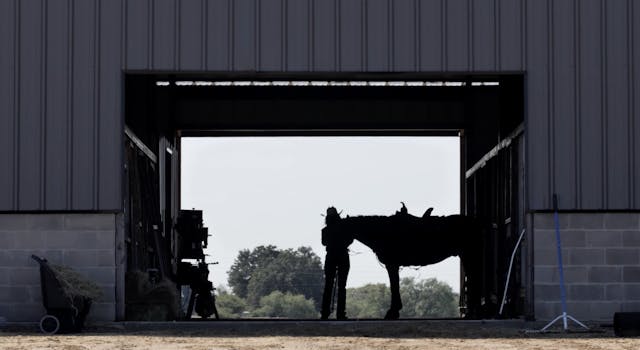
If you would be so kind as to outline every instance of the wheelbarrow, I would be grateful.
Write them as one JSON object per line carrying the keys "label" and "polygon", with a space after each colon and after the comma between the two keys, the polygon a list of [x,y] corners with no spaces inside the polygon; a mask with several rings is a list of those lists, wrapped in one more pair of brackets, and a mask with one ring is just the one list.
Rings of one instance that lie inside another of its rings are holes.
{"label": "wheelbarrow", "polygon": [[65,289],[46,259],[33,255],[32,254],[31,258],[40,264],[40,270],[41,288],[43,305],[47,313],[40,321],[39,325],[42,332],[48,334],[80,332],[84,326],[85,319],[90,309],[92,299],[85,296],[75,295],[70,294],[68,290]]}

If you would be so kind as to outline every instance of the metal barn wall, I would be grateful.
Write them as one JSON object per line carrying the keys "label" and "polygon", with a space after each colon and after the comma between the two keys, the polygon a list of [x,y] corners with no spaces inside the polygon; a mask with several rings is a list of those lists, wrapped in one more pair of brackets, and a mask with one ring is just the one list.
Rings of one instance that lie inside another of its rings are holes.
{"label": "metal barn wall", "polygon": [[205,72],[250,71],[277,72],[526,72],[526,116],[527,120],[529,201],[531,209],[549,209],[552,192],[559,193],[561,209],[640,209],[640,188],[633,179],[640,174],[639,110],[633,102],[640,99],[640,68],[634,64],[640,60],[640,5],[631,0],[85,0],[0,0],[0,163],[0,211],[65,210],[117,210],[121,209],[123,102],[123,70]]}

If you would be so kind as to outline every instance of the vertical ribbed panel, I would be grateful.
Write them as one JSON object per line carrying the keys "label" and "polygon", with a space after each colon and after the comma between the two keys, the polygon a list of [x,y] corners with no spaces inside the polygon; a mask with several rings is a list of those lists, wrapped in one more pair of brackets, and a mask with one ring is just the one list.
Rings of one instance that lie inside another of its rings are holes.
{"label": "vertical ribbed panel", "polygon": [[502,71],[520,71],[524,69],[522,62],[522,51],[523,47],[522,32],[523,20],[522,16],[523,12],[523,0],[497,0],[497,11],[499,15],[498,23],[500,43],[499,44],[499,65],[498,69]]}
{"label": "vertical ribbed panel", "polygon": [[232,0],[211,0],[207,2],[207,25],[206,40],[207,46],[206,51],[207,63],[207,70],[214,71],[221,71],[230,70],[232,55],[231,29],[233,22],[231,15],[232,11]]}
{"label": "vertical ribbed panel", "polygon": [[417,70],[417,47],[416,43],[418,33],[415,12],[416,14],[417,1],[413,0],[397,0],[392,3],[392,19],[393,27],[391,39],[393,44],[393,64],[392,71],[408,72]]}
{"label": "vertical ribbed panel", "polygon": [[[576,80],[575,71],[575,0],[570,0],[564,1],[554,1],[551,10],[551,50],[550,54],[552,91],[551,100],[550,119],[552,120],[551,129],[553,180],[552,189],[559,194],[559,206],[572,208],[576,206],[576,186],[578,182],[576,168],[576,103],[575,84]],[[507,62],[501,61],[503,65]]]}
{"label": "vertical ribbed panel", "polygon": [[203,52],[207,49],[202,45],[205,26],[204,26],[202,13],[203,9],[203,0],[180,0],[178,13],[179,19],[178,35],[179,39],[179,70],[193,71],[204,70]]}
{"label": "vertical ribbed panel", "polygon": [[496,55],[497,51],[496,44],[497,40],[496,31],[496,4],[497,0],[478,0],[473,2],[472,12],[473,14],[473,20],[471,24],[473,28],[472,50],[473,54],[472,71],[495,71],[497,67]]}
{"label": "vertical ribbed panel", "polygon": [[312,12],[314,16],[313,23],[313,70],[320,72],[328,72],[337,70],[337,59],[339,52],[336,42],[338,27],[337,12],[337,0],[314,0],[313,8]]}
{"label": "vertical ribbed panel", "polygon": [[17,136],[15,132],[16,128],[17,107],[16,100],[17,96],[16,87],[19,80],[16,75],[18,54],[16,36],[17,26],[16,1],[0,1],[0,154],[3,154],[0,158],[0,210],[16,208],[16,183],[15,174],[17,170],[16,166],[17,152],[16,146]]}
{"label": "vertical ribbed panel", "polygon": [[232,30],[232,53],[233,57],[231,70],[240,71],[256,71],[256,56],[257,52],[256,47],[257,40],[256,35],[257,34],[256,27],[257,11],[256,6],[257,0],[232,0]]}
{"label": "vertical ribbed panel", "polygon": [[68,124],[70,112],[68,102],[70,97],[69,84],[69,66],[70,28],[69,24],[70,18],[70,0],[49,0],[47,4],[47,19],[46,23],[47,31],[46,45],[48,49],[46,53],[46,93],[45,107],[46,115],[45,128],[46,132],[45,163],[45,200],[44,207],[50,210],[65,210],[68,206],[68,182],[59,179],[67,179],[69,175],[70,148],[68,148],[69,132]]}
{"label": "vertical ribbed panel", "polygon": [[444,15],[443,19],[445,22],[444,29],[445,41],[445,70],[455,72],[463,72],[468,70],[470,65],[469,24],[469,15],[468,0],[446,0],[444,3]]}
{"label": "vertical ribbed panel", "polygon": [[338,58],[339,70],[345,72],[358,71],[362,71],[364,59],[363,54],[363,25],[364,21],[363,10],[363,6],[364,0],[340,0],[338,8],[338,26],[339,30],[338,39],[338,49],[339,53]]}
{"label": "vertical ribbed panel", "polygon": [[95,208],[94,202],[96,194],[95,189],[96,173],[94,168],[95,156],[95,136],[96,119],[95,106],[96,100],[95,96],[96,82],[96,61],[95,0],[74,0],[73,5],[73,19],[72,60],[73,64],[72,71],[72,99],[71,108],[72,112],[71,169],[71,209],[80,210],[87,208]]}
{"label": "vertical ribbed panel", "polygon": [[577,159],[579,163],[578,171],[580,175],[578,191],[578,207],[589,209],[595,209],[604,207],[604,177],[602,121],[603,121],[603,104],[602,100],[603,92],[603,53],[601,35],[602,31],[601,0],[583,0],[577,2],[579,15],[578,22],[579,33],[577,43],[577,53],[579,58],[576,63],[578,88],[577,93],[577,112],[579,116],[577,129],[579,138],[576,143],[578,151]]}
{"label": "vertical ribbed panel", "polygon": [[121,1],[99,0],[99,41],[98,128],[98,157],[96,161],[98,165],[98,209],[111,210],[120,208],[122,201],[122,194],[120,178],[123,167],[123,154],[122,150],[123,140],[123,93],[122,89],[123,83],[121,52],[122,25],[124,21],[121,17],[122,10]]}
{"label": "vertical ribbed panel", "polygon": [[640,187],[635,180],[640,171],[640,134],[640,67],[640,5],[631,0],[9,0],[0,2],[0,147],[3,163],[0,172],[0,210],[118,210],[121,205],[123,71],[260,72],[395,72],[465,73],[527,72],[525,85],[528,156],[529,208],[550,209],[552,192],[559,193],[562,209],[637,209],[640,205]]}
{"label": "vertical ribbed panel", "polygon": [[388,10],[388,1],[384,0],[370,0],[366,2],[365,24],[366,42],[366,62],[367,70],[373,72],[380,72],[389,71],[392,52],[390,46],[391,41],[389,34],[390,16]]}
{"label": "vertical ribbed panel", "polygon": [[258,13],[259,42],[258,65],[260,71],[280,71],[284,69],[285,64],[284,45],[285,37],[284,33],[285,23],[283,18],[285,14],[285,0],[264,0],[259,2]]}
{"label": "vertical ribbed panel", "polygon": [[35,210],[40,208],[42,198],[41,193],[42,185],[41,181],[43,173],[42,169],[43,113],[42,88],[44,81],[42,62],[44,53],[43,46],[43,4],[41,0],[20,0],[18,4],[18,21],[19,55],[20,63],[17,72],[19,76],[18,120],[19,130],[17,137],[19,138],[17,151],[19,167],[18,192],[18,210]]}
{"label": "vertical ribbed panel", "polygon": [[285,41],[286,53],[286,71],[310,71],[310,49],[311,45],[310,36],[311,33],[310,22],[311,0],[286,0],[286,21],[285,25],[286,31]]}
{"label": "vertical ribbed panel", "polygon": [[155,70],[177,70],[176,53],[176,45],[177,41],[175,36],[176,32],[176,5],[175,0],[155,0],[153,3],[153,15],[152,20],[153,36],[152,40],[153,52],[153,65],[151,68]]}
{"label": "vertical ribbed panel", "polygon": [[605,46],[606,50],[605,65],[606,78],[605,87],[607,93],[604,98],[606,121],[605,125],[607,182],[607,193],[605,205],[609,209],[623,209],[628,207],[630,203],[630,176],[629,151],[630,141],[628,132],[629,128],[629,81],[628,30],[627,1],[607,1],[605,11]]}
{"label": "vertical ribbed panel", "polygon": [[420,18],[420,37],[418,41],[419,45],[420,59],[420,71],[436,71],[445,70],[445,47],[444,33],[443,29],[446,22],[444,16],[444,0],[425,0],[420,2],[419,10]]}
{"label": "vertical ribbed panel", "polygon": [[[133,70],[142,70],[149,69],[151,65],[151,61],[149,53],[149,48],[152,42],[149,31],[152,29],[151,20],[152,9],[151,4],[156,3],[152,0],[123,0],[125,7],[125,34],[124,38],[125,42],[125,54],[126,58],[125,65],[126,69]],[[173,11],[174,15],[179,19],[179,13],[180,7],[175,7]],[[176,37],[167,37],[162,40],[173,41]],[[180,65],[176,65],[176,70]]]}
{"label": "vertical ribbed panel", "polygon": [[526,30],[527,50],[527,73],[525,90],[526,98],[526,118],[528,150],[527,165],[528,170],[527,179],[529,186],[529,205],[531,209],[549,207],[551,203],[551,185],[550,122],[551,106],[550,97],[553,92],[549,84],[552,78],[549,38],[551,29],[548,6],[550,1],[527,0],[527,26]]}
{"label": "vertical ribbed panel", "polygon": [[630,105],[631,109],[632,131],[632,135],[631,139],[632,145],[631,151],[633,155],[631,158],[633,175],[631,179],[634,196],[632,204],[633,209],[640,206],[640,185],[636,180],[640,173],[640,5],[633,1],[629,1],[630,6],[631,24],[631,32],[630,44],[631,48],[630,57],[631,62],[630,69],[632,74],[630,87],[631,93]]}

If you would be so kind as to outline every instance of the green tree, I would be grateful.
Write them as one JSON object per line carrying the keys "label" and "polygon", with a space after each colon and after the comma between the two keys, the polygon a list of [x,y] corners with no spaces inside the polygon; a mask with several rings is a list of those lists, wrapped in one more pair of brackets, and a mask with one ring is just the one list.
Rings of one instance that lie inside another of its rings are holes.
{"label": "green tree", "polygon": [[347,288],[347,294],[346,309],[348,317],[355,318],[383,318],[385,315],[390,303],[390,291],[387,285],[381,283],[377,284],[368,284],[364,286],[356,288]]}
{"label": "green tree", "polygon": [[256,270],[263,268],[279,255],[280,251],[273,245],[266,246],[258,246],[251,251],[247,249],[241,250],[238,255],[233,264],[228,272],[228,282],[234,294],[242,298],[247,298],[247,288],[250,280],[253,276]]}
{"label": "green tree", "polygon": [[243,314],[247,309],[247,305],[245,300],[235,295],[229,293],[225,291],[220,291],[216,297],[216,305],[218,313],[221,318],[240,318],[244,316]]}
{"label": "green tree", "polygon": [[270,294],[275,291],[280,291],[284,293],[301,294],[306,298],[313,300],[315,307],[319,309],[324,278],[321,260],[309,247],[301,247],[296,250],[292,249],[280,250],[273,246],[259,246],[251,251],[247,250],[241,250],[229,272],[229,283],[235,295],[246,299],[250,306],[258,307],[261,298]]}
{"label": "green tree", "polygon": [[459,299],[458,294],[453,292],[452,288],[448,284],[441,282],[434,278],[417,281],[412,277],[408,278],[403,278],[400,282],[400,289],[403,302],[403,308],[401,311],[401,317],[412,318],[447,318],[460,316],[458,307]]}
{"label": "green tree", "polygon": [[[400,292],[404,308],[400,312],[400,316],[404,318],[432,318],[459,317],[458,304],[458,294],[454,293],[450,286],[433,278],[417,281],[413,278],[403,278],[400,282]],[[390,291],[388,286],[384,284],[369,284],[358,288],[348,288],[347,293],[347,316],[354,318],[383,318],[390,304]]]}
{"label": "green tree", "polygon": [[279,291],[275,291],[261,298],[259,303],[260,307],[254,311],[253,316],[270,317],[301,318],[318,318],[318,313],[315,307],[313,300],[307,299],[302,295],[298,294],[296,295],[289,293],[283,293]]}
{"label": "green tree", "polygon": [[287,292],[293,294],[300,294],[309,299],[313,300],[314,304],[318,310],[321,302],[322,289],[324,282],[324,275],[320,258],[308,247],[301,247],[296,250],[291,249],[281,250],[276,258],[272,260],[262,268],[256,270],[249,282],[247,290],[247,301],[252,305],[257,305],[262,297],[270,294],[275,291]]}

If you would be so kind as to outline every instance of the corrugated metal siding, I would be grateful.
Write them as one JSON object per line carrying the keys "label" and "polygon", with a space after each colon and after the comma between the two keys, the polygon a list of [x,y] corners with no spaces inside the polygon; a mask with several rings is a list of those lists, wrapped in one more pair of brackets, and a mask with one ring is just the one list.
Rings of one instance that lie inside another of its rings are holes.
{"label": "corrugated metal siding", "polygon": [[114,210],[120,208],[121,196],[120,172],[121,166],[122,95],[121,32],[121,3],[113,1],[33,0],[0,1],[0,90],[0,140],[3,165],[0,169],[0,211],[63,210]]}
{"label": "corrugated metal siding", "polygon": [[16,128],[15,124],[17,112],[15,108],[16,104],[16,62],[15,57],[16,53],[15,28],[14,22],[16,10],[13,2],[3,0],[0,4],[0,155],[0,196],[0,208],[16,208],[15,174],[17,170],[16,164],[15,133]]}
{"label": "corrugated metal siding", "polygon": [[563,209],[637,209],[640,204],[640,188],[633,180],[640,171],[639,112],[634,103],[640,96],[640,71],[634,65],[640,58],[639,5],[632,0],[120,0],[0,0],[0,150],[4,164],[0,168],[0,210],[118,210],[121,206],[122,70],[158,71],[379,72],[526,72],[529,191],[531,209],[549,208],[551,193],[558,192]]}

